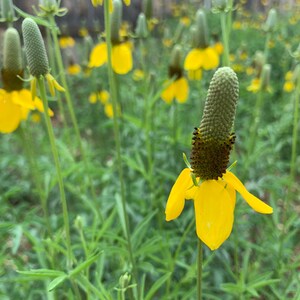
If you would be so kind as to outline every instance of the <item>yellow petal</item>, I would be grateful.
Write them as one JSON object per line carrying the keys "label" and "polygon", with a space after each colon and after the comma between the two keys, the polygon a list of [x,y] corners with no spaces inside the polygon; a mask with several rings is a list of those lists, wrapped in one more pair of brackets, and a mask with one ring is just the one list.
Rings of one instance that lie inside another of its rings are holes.
{"label": "yellow petal", "polygon": [[97,101],[97,97],[96,93],[91,93],[89,97],[89,101],[91,104],[95,104]]}
{"label": "yellow petal", "polygon": [[124,0],[125,5],[128,6],[130,5],[131,1],[132,0]]}
{"label": "yellow petal", "polygon": [[187,70],[196,70],[202,67],[202,66],[204,62],[204,53],[202,49],[196,48],[190,51],[185,59],[184,64],[184,69]]}
{"label": "yellow petal", "polygon": [[202,51],[204,51],[203,57],[204,55],[203,64],[203,68],[204,70],[208,70],[215,69],[219,64],[219,56],[215,49],[211,47],[208,47]]}
{"label": "yellow petal", "polygon": [[180,78],[174,82],[174,91],[175,97],[178,101],[179,103],[183,103],[187,100],[189,92],[189,88],[188,83],[185,77],[182,77]]}
{"label": "yellow petal", "polygon": [[100,91],[98,95],[99,99],[102,104],[106,104],[108,102],[110,95],[108,91],[104,90]]}
{"label": "yellow petal", "polygon": [[132,57],[131,50],[128,44],[126,43],[121,43],[123,44],[113,45],[112,50],[112,66],[115,73],[120,74],[125,74],[129,72],[132,68]]}
{"label": "yellow petal", "polygon": [[174,83],[170,83],[170,81],[166,82],[165,85],[166,87],[161,94],[161,98],[168,104],[172,103],[173,100],[175,96],[175,92]]}
{"label": "yellow petal", "polygon": [[13,102],[11,98],[11,93],[7,93],[7,92],[1,89],[0,90],[0,132],[3,133],[10,133],[17,129],[20,123],[22,118],[22,114],[21,107]]}
{"label": "yellow petal", "polygon": [[228,238],[232,230],[234,218],[234,205],[227,189],[215,180],[205,180],[197,190],[194,201],[196,224],[196,229],[198,237],[212,250],[219,248],[224,241]]}
{"label": "yellow petal", "polygon": [[53,84],[56,90],[60,91],[61,92],[65,92],[65,90],[53,77]]}
{"label": "yellow petal", "polygon": [[99,67],[106,63],[107,61],[107,47],[106,43],[101,43],[97,45],[96,45],[91,52],[90,56],[89,65],[87,66],[92,67]]}
{"label": "yellow petal", "polygon": [[188,78],[191,80],[201,80],[202,78],[202,69],[199,68],[198,70],[189,70],[188,73]]}
{"label": "yellow petal", "polygon": [[36,96],[37,80],[36,77],[33,77],[33,78],[30,82],[31,89],[32,101]]}
{"label": "yellow petal", "polygon": [[226,174],[223,175],[223,179],[237,191],[241,194],[244,199],[248,204],[250,206],[257,212],[265,214],[269,214],[273,213],[273,208],[268,205],[247,191],[247,190],[240,180],[231,172],[227,171]]}
{"label": "yellow petal", "polygon": [[113,107],[111,103],[106,103],[104,109],[104,111],[107,117],[111,119],[111,117],[112,119],[114,115],[113,108]]}
{"label": "yellow petal", "polygon": [[12,100],[14,103],[19,105],[25,108],[32,110],[36,109],[35,108],[34,102],[32,100],[32,96],[30,91],[25,89],[21,89],[23,90],[12,92]]}
{"label": "yellow petal", "polygon": [[171,190],[170,194],[167,201],[165,213],[166,213],[166,221],[169,221],[177,218],[181,213],[184,207],[185,199],[185,193],[188,188],[193,185],[190,173],[191,173],[190,169],[186,168],[180,173],[180,174],[177,179]]}
{"label": "yellow petal", "polygon": [[54,79],[50,73],[49,73],[44,77],[46,77],[49,89],[51,96],[55,96],[55,90],[53,80]]}
{"label": "yellow petal", "polygon": [[[37,96],[34,101],[35,107],[37,110],[43,113],[45,111],[44,108],[43,103]],[[48,115],[51,117],[55,116],[54,115],[54,113],[49,107],[48,111]]]}

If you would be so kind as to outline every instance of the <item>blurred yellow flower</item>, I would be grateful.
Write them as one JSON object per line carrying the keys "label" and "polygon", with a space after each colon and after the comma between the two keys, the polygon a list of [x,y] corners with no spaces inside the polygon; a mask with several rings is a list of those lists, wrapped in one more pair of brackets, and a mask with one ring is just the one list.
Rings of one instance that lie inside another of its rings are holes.
{"label": "blurred yellow flower", "polygon": [[184,26],[188,27],[190,25],[191,21],[189,17],[187,16],[182,16],[180,19],[180,24],[181,22]]}
{"label": "blurred yellow flower", "polygon": [[253,80],[252,78],[251,84],[247,87],[247,91],[254,92],[252,93],[257,93],[260,89],[260,79],[258,78],[254,78]]}
{"label": "blurred yellow flower", "polygon": [[164,46],[167,48],[171,47],[173,43],[173,40],[170,38],[164,38],[162,41]]}
{"label": "blurred yellow flower", "polygon": [[193,199],[195,212],[196,224],[196,231],[198,236],[211,250],[215,250],[221,246],[224,241],[228,238],[232,230],[234,219],[234,213],[236,201],[236,190],[242,196],[249,206],[257,212],[264,214],[270,214],[274,211],[271,207],[247,191],[243,184],[232,172],[228,171],[218,180],[208,180],[202,181],[198,178],[199,185],[195,186],[192,177],[192,170],[185,168],[178,177],[170,192],[165,211],[167,221],[175,219],[182,213],[185,203],[185,199]]}
{"label": "blurred yellow flower", "polygon": [[[102,0],[91,0],[91,2],[94,7],[101,6],[102,6],[104,1]],[[111,13],[113,10],[113,2],[114,1],[110,0],[109,5],[109,9]],[[129,6],[131,2],[131,0],[123,0],[123,1],[127,7],[128,6]]]}
{"label": "blurred yellow flower", "polygon": [[[0,133],[10,133],[16,130],[22,120],[26,120],[28,116],[29,111],[37,109],[42,112],[44,112],[42,101],[36,97],[32,101],[32,96],[30,90],[23,89],[16,91],[9,92],[3,89],[0,89]],[[49,116],[53,116],[53,111],[49,110],[48,112]]]}
{"label": "blurred yellow flower", "polygon": [[166,103],[170,104],[175,98],[179,103],[183,103],[187,101],[188,96],[189,92],[189,88],[187,80],[185,77],[181,77],[173,81],[168,80],[165,84],[165,88],[162,93],[161,97]]}
{"label": "blurred yellow flower", "polygon": [[285,82],[283,88],[284,91],[290,93],[288,92],[292,92],[295,88],[295,85],[293,79],[293,73],[292,71],[288,71],[285,75]]}
{"label": "blurred yellow flower", "polygon": [[136,69],[133,71],[133,75],[132,76],[134,81],[139,81],[144,79],[145,77],[144,71],[140,69]]}
{"label": "blurred yellow flower", "polygon": [[[115,73],[120,74],[127,74],[132,68],[133,63],[132,61],[131,42],[125,42],[121,43],[112,45],[112,66]],[[89,66],[91,68],[96,67],[100,67],[107,62],[107,45],[104,41],[94,47],[90,55]]]}
{"label": "blurred yellow flower", "polygon": [[107,103],[106,105],[105,103],[104,110],[104,111],[107,117],[109,118],[113,118],[114,114],[113,111],[113,107],[111,103]]}
{"label": "blurred yellow flower", "polygon": [[73,38],[69,36],[63,36],[59,38],[59,42],[60,48],[63,48],[74,47],[75,43],[75,42],[74,38]]}
{"label": "blurred yellow flower", "polygon": [[202,69],[200,68],[197,70],[189,70],[188,73],[188,79],[191,80],[201,80],[202,78]]}
{"label": "blurred yellow flower", "polygon": [[89,97],[89,101],[91,104],[95,104],[98,101],[102,103],[103,105],[107,103],[108,103],[110,96],[109,92],[105,90],[100,90],[102,91],[96,92],[91,93]]}
{"label": "blurred yellow flower", "polygon": [[219,64],[219,56],[217,52],[214,47],[208,47],[203,49],[199,48],[193,48],[188,54],[185,59],[184,64],[184,69],[187,70],[198,70],[199,68],[203,68],[204,70],[208,70],[215,69]]}
{"label": "blurred yellow flower", "polygon": [[79,64],[70,64],[67,69],[67,73],[70,75],[76,75],[80,73],[81,72],[81,68]]}
{"label": "blurred yellow flower", "polygon": [[224,49],[224,47],[222,43],[220,42],[216,42],[213,47],[214,47],[214,48],[219,55],[221,55],[223,53]]}

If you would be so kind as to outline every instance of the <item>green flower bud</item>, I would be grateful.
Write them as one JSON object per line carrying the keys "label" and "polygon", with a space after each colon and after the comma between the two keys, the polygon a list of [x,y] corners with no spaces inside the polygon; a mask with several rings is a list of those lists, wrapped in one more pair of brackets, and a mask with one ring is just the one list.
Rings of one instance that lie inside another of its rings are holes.
{"label": "green flower bud", "polygon": [[196,15],[196,19],[197,37],[197,46],[201,48],[207,48],[209,44],[208,39],[209,41],[208,34],[208,27],[206,17],[206,15],[204,11],[200,9],[200,10],[197,11]]}
{"label": "green flower bud", "polygon": [[16,76],[23,76],[22,52],[20,38],[19,34],[17,30],[13,28],[10,28],[5,31],[4,37],[3,60],[2,78],[3,78],[4,89],[9,91],[14,90],[18,90],[22,89],[23,85],[23,81]]}
{"label": "green flower bud", "polygon": [[146,38],[148,35],[147,22],[144,14],[142,13],[140,13],[138,17],[136,31],[136,35],[140,38]]}
{"label": "green flower bud", "polygon": [[113,44],[117,44],[121,42],[120,41],[119,30],[121,25],[122,19],[122,2],[119,0],[114,0],[113,2],[113,6],[114,8],[111,17],[111,41]]}
{"label": "green flower bud", "polygon": [[273,8],[269,11],[267,19],[263,27],[266,32],[269,32],[274,31],[275,28],[277,23],[277,11]]}
{"label": "green flower bud", "polygon": [[12,0],[1,0],[1,19],[4,21],[8,22],[12,22],[16,20],[14,11],[13,4]]}
{"label": "green flower bud", "polygon": [[225,173],[229,160],[229,155],[235,140],[235,135],[231,131],[233,126],[239,92],[239,88],[238,79],[234,71],[228,67],[224,67],[218,69],[215,73],[210,83],[204,109],[202,120],[199,128],[195,128],[193,140],[193,145],[191,155],[191,164],[194,174],[202,180],[217,179]]}
{"label": "green flower bud", "polygon": [[25,51],[28,63],[30,74],[36,77],[43,76],[49,73],[49,65],[46,51],[43,39],[40,31],[35,21],[29,18],[25,18],[22,24],[22,27],[24,42]]}

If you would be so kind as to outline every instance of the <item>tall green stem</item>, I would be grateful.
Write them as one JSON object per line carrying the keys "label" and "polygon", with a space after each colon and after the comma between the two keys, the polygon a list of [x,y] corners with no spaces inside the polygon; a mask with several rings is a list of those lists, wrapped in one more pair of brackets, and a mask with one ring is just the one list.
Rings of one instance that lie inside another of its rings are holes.
{"label": "tall green stem", "polygon": [[71,242],[70,233],[69,222],[67,202],[64,189],[63,178],[60,164],[59,159],[58,151],[56,146],[54,134],[53,129],[50,118],[48,114],[49,107],[45,89],[44,79],[44,77],[37,78],[40,93],[43,103],[45,110],[44,114],[48,133],[52,152],[55,164],[58,182],[63,213],[64,226],[66,238],[67,256],[67,268],[71,268],[72,258]]}
{"label": "tall green stem", "polygon": [[[109,4],[109,0],[105,0],[104,5],[105,28],[107,48],[108,68],[108,76],[110,88],[112,102],[113,108],[113,125],[114,129],[115,143],[117,159],[118,172],[120,185],[122,210],[125,222],[125,227],[127,244],[127,248],[132,268],[133,277],[137,285],[138,283],[138,279],[136,266],[133,254],[131,240],[129,222],[128,216],[126,208],[125,186],[123,170],[121,154],[121,144],[119,124],[117,92],[117,88],[113,71],[112,66],[112,53],[111,34],[110,23]],[[138,286],[137,289],[139,291]]]}
{"label": "tall green stem", "polygon": [[202,275],[203,259],[203,255],[202,242],[199,238],[198,240],[198,248],[197,265],[197,300],[202,300]]}
{"label": "tall green stem", "polygon": [[230,63],[229,58],[229,45],[228,32],[226,24],[226,14],[225,12],[221,12],[221,20],[222,36],[224,47],[223,62],[223,66],[229,66]]}
{"label": "tall green stem", "polygon": [[300,88],[300,80],[298,80],[295,94],[294,105],[293,127],[292,147],[291,159],[290,166],[290,177],[291,183],[294,182],[296,173],[296,160],[297,152],[298,132],[298,126],[299,112],[299,108]]}
{"label": "tall green stem", "polygon": [[[90,173],[89,172],[89,166],[85,151],[83,146],[79,129],[77,119],[75,114],[69,89],[65,73],[62,57],[59,46],[59,43],[57,35],[56,26],[55,20],[53,14],[48,17],[53,29],[51,30],[54,47],[54,51],[58,67],[58,71],[62,84],[65,89],[65,95],[68,109],[75,132],[77,141],[82,158],[85,166],[87,179],[89,183],[90,188],[94,202],[97,204],[96,198],[96,194]],[[103,221],[103,218],[100,209],[98,209],[98,215],[101,221]]]}

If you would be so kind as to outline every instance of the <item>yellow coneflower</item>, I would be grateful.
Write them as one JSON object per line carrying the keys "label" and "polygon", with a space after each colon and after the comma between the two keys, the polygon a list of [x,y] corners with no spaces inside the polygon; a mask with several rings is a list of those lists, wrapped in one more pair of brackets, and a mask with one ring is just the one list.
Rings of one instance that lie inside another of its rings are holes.
{"label": "yellow coneflower", "polygon": [[186,199],[193,199],[195,212],[196,226],[196,231],[199,238],[212,250],[219,248],[225,240],[229,237],[232,230],[234,219],[234,212],[236,200],[236,191],[240,193],[247,203],[257,212],[265,214],[269,214],[273,212],[272,208],[250,193],[247,190],[240,180],[230,171],[226,170],[230,153],[235,139],[235,135],[231,131],[234,120],[236,105],[238,98],[238,80],[234,72],[230,68],[226,67],[218,69],[214,75],[209,87],[207,99],[205,105],[203,117],[199,128],[195,128],[193,140],[193,144],[191,156],[191,166],[185,169],[181,172],[171,190],[167,203],[165,212],[167,221],[175,219],[182,213]]}
{"label": "yellow coneflower", "polygon": [[189,92],[188,80],[184,77],[183,72],[181,65],[181,47],[177,45],[173,49],[171,55],[171,61],[169,67],[169,80],[165,82],[165,87],[162,93],[161,92],[161,97],[166,103],[170,104],[175,99],[180,103],[186,102]]}
{"label": "yellow coneflower", "polygon": [[[115,73],[123,75],[128,73],[132,68],[133,64],[132,57],[132,44],[128,41],[124,41],[121,39],[119,31],[120,27],[122,8],[121,2],[115,1],[115,8],[112,15],[112,20],[111,24],[112,28],[112,67]],[[89,65],[87,65],[91,68],[96,67],[100,67],[106,63],[108,58],[107,55],[107,46],[106,42],[101,42],[95,46],[91,52],[90,56]]]}
{"label": "yellow coneflower", "polygon": [[214,46],[209,46],[208,39],[208,29],[205,14],[202,10],[198,10],[196,16],[196,26],[191,28],[191,33],[193,48],[187,55],[185,59],[184,65],[184,69],[189,71],[190,70],[197,70],[202,67],[204,70],[208,70],[216,68],[219,64],[219,54]]}
{"label": "yellow coneflower", "polygon": [[74,38],[73,38],[69,36],[63,36],[59,38],[59,44],[61,49],[62,47],[62,49],[74,47],[75,43],[75,42]]}

